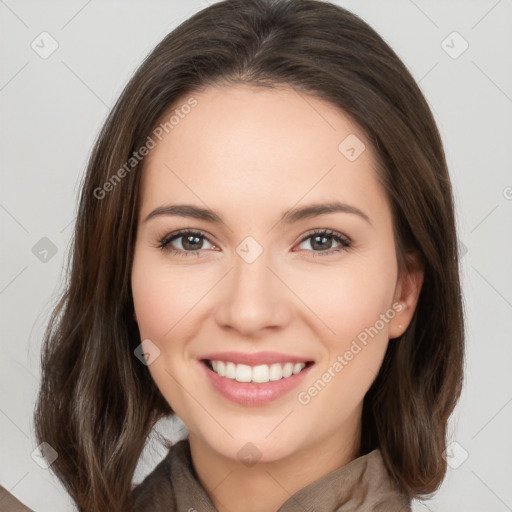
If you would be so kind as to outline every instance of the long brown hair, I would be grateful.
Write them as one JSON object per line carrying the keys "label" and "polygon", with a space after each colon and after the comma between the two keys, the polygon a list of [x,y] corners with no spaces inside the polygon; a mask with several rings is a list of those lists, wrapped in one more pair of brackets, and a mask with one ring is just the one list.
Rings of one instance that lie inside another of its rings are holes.
{"label": "long brown hair", "polygon": [[37,440],[49,443],[59,454],[52,466],[81,511],[122,511],[130,508],[132,477],[147,438],[157,420],[173,412],[154,383],[146,366],[133,355],[141,341],[134,318],[130,279],[139,204],[138,195],[143,159],[135,156],[164,114],[194,93],[212,85],[242,83],[271,87],[285,85],[328,101],[349,115],[366,133],[378,158],[378,174],[391,201],[399,268],[405,268],[409,251],[420,253],[425,269],[424,283],[411,324],[401,338],[390,343],[382,368],[364,400],[362,442],[363,453],[379,447],[389,472],[411,497],[420,497],[438,488],[447,469],[444,457],[447,423],[461,392],[463,364],[464,327],[452,190],[440,136],[431,112],[417,84],[393,50],[360,18],[337,5],[315,0],[225,0],[209,6],[182,23],[158,44],[132,77],[108,117],[95,144],[82,185],[65,290],[54,310],[45,333],[42,357],[42,381],[34,417]]}

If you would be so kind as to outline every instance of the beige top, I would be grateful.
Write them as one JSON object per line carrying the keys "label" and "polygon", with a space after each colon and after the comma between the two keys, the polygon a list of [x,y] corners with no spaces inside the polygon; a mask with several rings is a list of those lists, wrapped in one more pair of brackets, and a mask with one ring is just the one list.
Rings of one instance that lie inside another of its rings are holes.
{"label": "beige top", "polygon": [[[411,512],[411,504],[409,499],[398,491],[385,467],[380,451],[376,449],[327,474],[293,494],[276,512]],[[133,512],[217,512],[209,497],[199,481],[192,464],[188,438],[173,445],[168,454],[133,492],[134,502]]]}

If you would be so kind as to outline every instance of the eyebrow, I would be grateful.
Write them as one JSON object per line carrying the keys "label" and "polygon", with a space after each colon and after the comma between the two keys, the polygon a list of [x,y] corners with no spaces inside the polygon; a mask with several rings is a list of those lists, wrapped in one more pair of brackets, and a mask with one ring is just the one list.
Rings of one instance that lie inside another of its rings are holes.
{"label": "eyebrow", "polygon": [[[361,210],[354,206],[339,202],[330,202],[325,204],[319,203],[312,204],[298,208],[293,208],[283,213],[279,222],[280,225],[289,225],[304,219],[339,212],[357,215],[371,225],[372,224],[368,216]],[[189,204],[176,204],[157,207],[147,215],[143,222],[146,222],[153,218],[161,216],[175,216],[198,219],[217,224],[225,223],[222,216],[210,209],[204,208]]]}

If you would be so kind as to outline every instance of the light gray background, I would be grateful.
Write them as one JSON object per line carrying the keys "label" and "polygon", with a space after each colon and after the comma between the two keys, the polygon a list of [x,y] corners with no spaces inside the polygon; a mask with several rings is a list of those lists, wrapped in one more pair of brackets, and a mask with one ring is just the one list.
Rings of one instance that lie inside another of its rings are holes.
{"label": "light gray background", "polygon": [[[155,44],[182,21],[208,4],[202,1],[32,1],[0,0],[0,49],[1,167],[0,217],[2,244],[0,274],[1,333],[0,406],[1,449],[0,484],[37,512],[74,510],[58,480],[31,457],[35,445],[31,416],[39,381],[39,348],[49,309],[60,288],[76,209],[79,182],[97,132],[130,75]],[[512,1],[351,0],[338,2],[363,17],[391,44],[419,82],[433,110],[444,141],[455,193],[467,318],[467,374],[463,396],[451,423],[450,439],[455,442],[447,458],[452,466],[440,491],[432,500],[416,505],[414,510],[484,512],[512,510],[512,377],[512,266]],[[135,479],[139,482],[164,454],[155,436],[141,460]],[[48,31],[60,46],[45,60],[30,47],[43,31]],[[58,248],[54,256],[32,249],[45,236]],[[159,430],[179,439],[187,430],[176,431],[171,424],[160,424]],[[460,56],[465,40],[470,46]]]}

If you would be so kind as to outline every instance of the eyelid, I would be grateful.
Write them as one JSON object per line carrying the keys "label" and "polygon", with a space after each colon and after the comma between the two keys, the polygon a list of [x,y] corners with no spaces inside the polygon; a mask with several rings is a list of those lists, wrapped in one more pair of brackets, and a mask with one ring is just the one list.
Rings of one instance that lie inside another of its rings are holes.
{"label": "eyelid", "polygon": [[[183,236],[188,235],[195,235],[205,239],[216,248],[216,244],[212,241],[211,236],[202,230],[198,229],[189,228],[185,228],[180,230],[169,233],[163,237],[159,237],[159,244],[168,244],[172,241],[178,239]],[[191,253],[195,251],[185,251]]]}
{"label": "eyelid", "polygon": [[327,228],[316,228],[310,231],[309,231],[304,235],[302,237],[299,241],[300,244],[312,236],[317,235],[323,234],[335,238],[340,238],[348,245],[352,244],[353,241],[347,236],[340,232]]}

